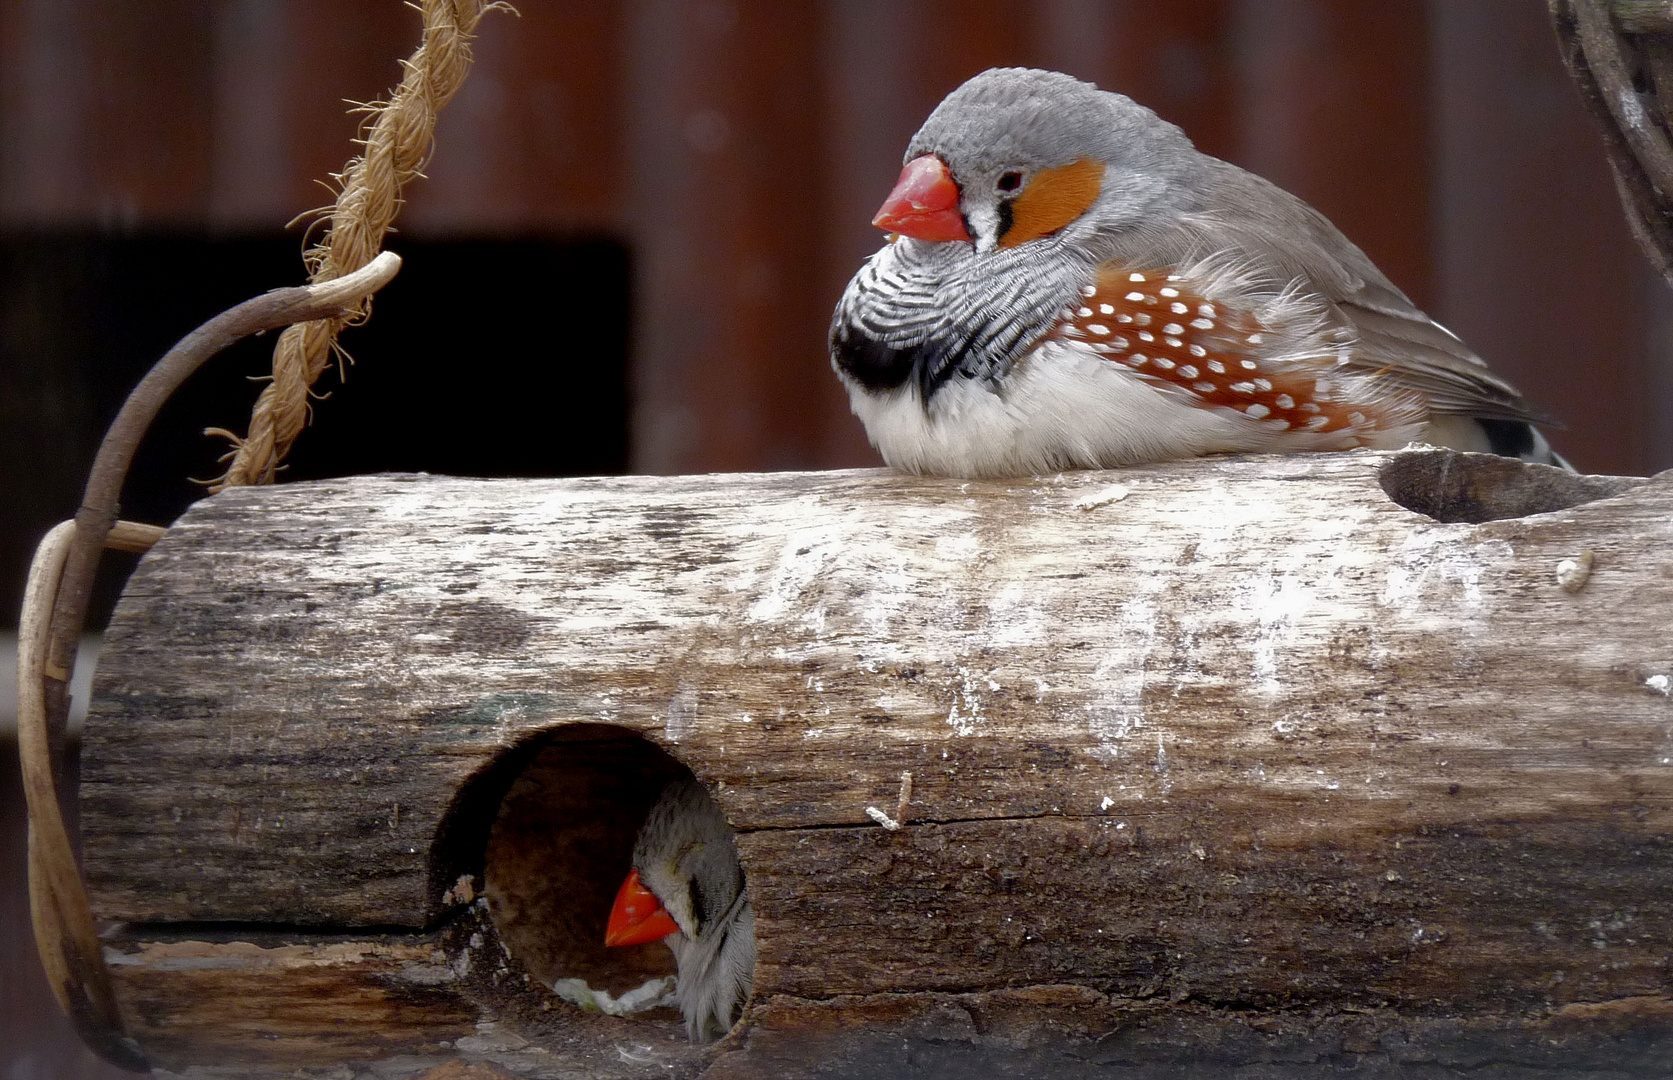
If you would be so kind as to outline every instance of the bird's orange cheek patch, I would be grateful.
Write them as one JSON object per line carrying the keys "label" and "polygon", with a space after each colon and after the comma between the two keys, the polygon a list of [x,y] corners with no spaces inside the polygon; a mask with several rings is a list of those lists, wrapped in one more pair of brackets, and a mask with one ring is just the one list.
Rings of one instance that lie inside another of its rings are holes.
{"label": "bird's orange cheek patch", "polygon": [[1011,225],[999,239],[999,246],[1009,248],[1055,232],[1080,217],[1092,204],[1100,194],[1104,164],[1088,157],[1066,166],[1045,170],[1035,175],[1020,195],[1010,202]]}

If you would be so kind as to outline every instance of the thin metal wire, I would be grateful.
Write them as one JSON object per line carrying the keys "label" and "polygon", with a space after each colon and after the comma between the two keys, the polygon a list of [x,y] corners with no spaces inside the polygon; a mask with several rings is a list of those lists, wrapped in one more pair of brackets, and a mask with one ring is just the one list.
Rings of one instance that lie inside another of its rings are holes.
{"label": "thin metal wire", "polygon": [[[110,1044],[99,1049],[127,1067],[144,1067],[144,1058],[132,1041],[121,1035],[120,1013],[110,981],[103,969],[101,949],[59,801],[52,763],[52,743],[44,688],[53,609],[64,565],[75,537],[76,523],[67,520],[49,531],[38,546],[28,574],[18,637],[19,755],[29,820],[28,855],[31,917],[41,961],[59,1003],[84,1031],[96,1028],[111,1032]],[[165,530],[154,526],[118,520],[106,540],[106,546],[131,551],[146,551]],[[71,993],[75,986],[85,987],[83,996]]]}
{"label": "thin metal wire", "polygon": [[163,403],[194,372],[229,345],[252,333],[352,311],[399,272],[400,257],[386,251],[357,272],[322,284],[274,290],[221,313],[186,336],[152,368],[131,393],[101,443],[75,521],[56,526],[41,542],[28,577],[19,635],[19,747],[30,819],[31,911],[43,964],[54,992],[88,1045],[114,1064],[137,1072],[150,1069],[135,1043],[124,1034],[114,990],[102,954],[59,801],[54,766],[63,738],[68,706],[68,684],[99,553],[105,548],[146,549],[162,531],[154,527],[116,521],[116,503],[135,449]]}

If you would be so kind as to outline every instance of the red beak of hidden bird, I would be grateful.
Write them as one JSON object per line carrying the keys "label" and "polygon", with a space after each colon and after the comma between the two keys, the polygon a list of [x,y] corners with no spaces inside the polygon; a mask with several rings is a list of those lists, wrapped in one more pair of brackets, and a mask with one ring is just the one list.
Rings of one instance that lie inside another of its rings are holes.
{"label": "red beak of hidden bird", "polygon": [[631,871],[618,892],[608,920],[605,937],[605,946],[623,946],[655,941],[679,931],[679,927],[655,895],[643,886],[636,869]]}
{"label": "red beak of hidden bird", "polygon": [[916,157],[905,165],[895,186],[871,223],[880,228],[925,241],[971,241],[959,209],[959,189],[944,162],[933,154]]}

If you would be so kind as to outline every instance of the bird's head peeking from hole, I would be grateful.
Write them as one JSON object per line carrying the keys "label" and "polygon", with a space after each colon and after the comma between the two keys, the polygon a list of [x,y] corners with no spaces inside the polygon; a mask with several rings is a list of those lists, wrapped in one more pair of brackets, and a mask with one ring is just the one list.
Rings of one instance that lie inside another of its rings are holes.
{"label": "bird's head peeking from hole", "polygon": [[754,961],[753,917],[731,827],[706,789],[692,778],[669,782],[648,815],[635,842],[630,873],[619,891],[606,929],[606,945],[630,945],[661,939],[673,951],[679,971],[675,995],[692,1041],[708,1041],[729,1031],[751,992]]}
{"label": "bird's head peeking from hole", "polygon": [[1178,194],[1177,180],[1186,168],[1191,144],[1182,132],[1129,99],[1059,73],[1027,69],[991,69],[961,85],[934,110],[909,144],[901,177],[872,222],[878,227],[926,242],[970,242],[978,253],[1011,248],[1051,236],[1077,237],[1138,224]]}

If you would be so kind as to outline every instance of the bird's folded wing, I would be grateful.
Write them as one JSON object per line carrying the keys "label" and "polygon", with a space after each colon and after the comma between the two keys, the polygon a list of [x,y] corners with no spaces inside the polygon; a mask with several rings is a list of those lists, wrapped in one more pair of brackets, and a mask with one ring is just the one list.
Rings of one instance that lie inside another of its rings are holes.
{"label": "bird's folded wing", "polygon": [[1245,261],[1249,268],[1283,283],[1302,281],[1327,300],[1358,343],[1348,365],[1369,374],[1382,374],[1424,394],[1432,412],[1551,425],[1551,418],[1528,403],[1512,385],[1495,375],[1472,350],[1416,307],[1375,265],[1322,214],[1266,180],[1227,166],[1211,173],[1205,203],[1218,209],[1185,214],[1180,221],[1188,242],[1198,254],[1218,253]]}
{"label": "bird's folded wing", "polygon": [[1338,309],[1360,342],[1348,365],[1371,372],[1387,370],[1389,376],[1424,394],[1431,412],[1480,418],[1523,421],[1550,426],[1553,419],[1527,402],[1515,388],[1497,376],[1464,344],[1415,308],[1398,313],[1361,306],[1349,298],[1337,301]]}

